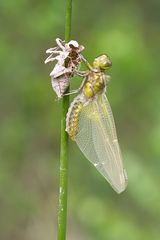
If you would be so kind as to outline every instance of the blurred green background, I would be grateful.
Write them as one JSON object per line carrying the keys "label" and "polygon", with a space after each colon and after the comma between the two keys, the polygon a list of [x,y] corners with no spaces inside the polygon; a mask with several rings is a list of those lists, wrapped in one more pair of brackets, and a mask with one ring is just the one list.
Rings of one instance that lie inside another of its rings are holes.
{"label": "blurred green background", "polygon": [[[120,195],[116,194],[105,180],[89,162],[85,159],[75,143],[70,143],[69,176],[68,223],[67,240],[159,240],[160,232],[160,130],[160,85],[159,81],[160,69],[160,37],[159,22],[160,0],[135,1],[74,0],[73,7],[72,30],[72,38],[85,46],[84,54],[91,62],[98,54],[107,53],[112,58],[113,66],[110,72],[112,79],[108,88],[108,97],[114,113],[119,139],[129,179],[129,183],[126,191]],[[55,94],[52,90],[49,74],[53,66],[44,64],[46,49],[54,46],[56,37],[64,38],[65,1],[53,1],[1,0],[0,5],[1,34],[0,41],[0,72],[1,76],[0,87],[1,94],[0,159],[0,239],[7,240],[33,240],[56,239],[59,171],[60,123],[61,102],[55,101]],[[72,79],[73,88],[79,85],[79,81]]]}

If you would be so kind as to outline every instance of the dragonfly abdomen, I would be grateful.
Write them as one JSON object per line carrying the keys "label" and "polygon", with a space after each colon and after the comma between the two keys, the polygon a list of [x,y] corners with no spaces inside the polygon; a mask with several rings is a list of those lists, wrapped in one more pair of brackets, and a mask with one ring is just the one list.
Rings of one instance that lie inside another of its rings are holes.
{"label": "dragonfly abdomen", "polygon": [[78,122],[79,114],[83,106],[83,102],[81,98],[78,96],[77,96],[72,103],[68,111],[66,121],[66,130],[68,133],[71,139],[74,140],[76,135],[77,135],[78,131]]}

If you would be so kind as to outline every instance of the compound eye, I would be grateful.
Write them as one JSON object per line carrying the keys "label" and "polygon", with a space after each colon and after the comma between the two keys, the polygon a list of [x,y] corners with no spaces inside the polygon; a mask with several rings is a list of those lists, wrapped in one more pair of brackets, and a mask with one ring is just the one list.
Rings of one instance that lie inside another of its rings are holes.
{"label": "compound eye", "polygon": [[110,58],[107,56],[105,57],[107,57],[105,61],[104,62],[104,67],[108,68],[112,66],[112,62]]}

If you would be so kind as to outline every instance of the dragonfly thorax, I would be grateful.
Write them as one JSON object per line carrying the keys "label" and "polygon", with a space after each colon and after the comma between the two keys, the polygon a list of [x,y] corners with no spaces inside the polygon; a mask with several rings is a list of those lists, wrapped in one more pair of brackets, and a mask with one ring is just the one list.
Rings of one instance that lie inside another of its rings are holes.
{"label": "dragonfly thorax", "polygon": [[91,71],[88,75],[85,83],[83,87],[83,91],[84,97],[88,99],[89,98],[95,97],[94,96],[102,93],[105,87],[105,78],[106,78],[104,73],[102,72],[97,72]]}

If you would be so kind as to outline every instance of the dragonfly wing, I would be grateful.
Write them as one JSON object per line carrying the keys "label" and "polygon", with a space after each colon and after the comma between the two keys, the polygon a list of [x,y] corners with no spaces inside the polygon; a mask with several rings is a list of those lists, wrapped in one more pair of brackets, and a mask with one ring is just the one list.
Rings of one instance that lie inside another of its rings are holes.
{"label": "dragonfly wing", "polygon": [[107,180],[111,185],[118,193],[122,192],[125,188],[127,183],[127,178],[124,171],[121,156],[120,150],[116,134],[115,126],[113,117],[109,103],[106,96],[103,94],[97,98],[97,100],[92,101],[86,106],[82,109],[79,115],[78,123],[78,127],[79,131],[75,138],[75,140],[81,150],[89,161],[94,164],[97,169]]}

